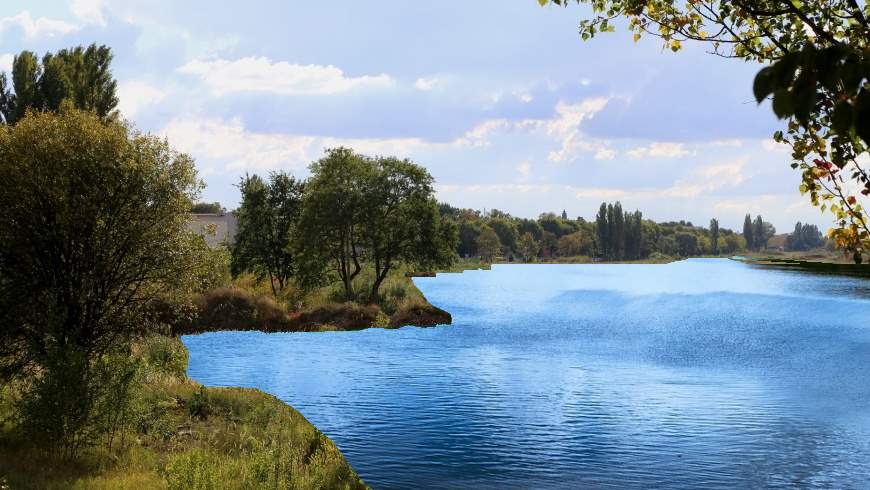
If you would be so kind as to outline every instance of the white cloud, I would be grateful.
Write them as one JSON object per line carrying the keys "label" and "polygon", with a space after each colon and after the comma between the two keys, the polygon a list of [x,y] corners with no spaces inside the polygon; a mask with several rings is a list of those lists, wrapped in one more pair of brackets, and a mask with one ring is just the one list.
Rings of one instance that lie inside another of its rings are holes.
{"label": "white cloud", "polygon": [[205,168],[215,170],[211,163],[217,159],[225,164],[224,170],[257,169],[262,170],[280,168],[301,167],[309,162],[309,155],[315,141],[314,137],[254,133],[246,130],[239,118],[228,121],[216,119],[188,119],[173,119],[161,132],[175,148],[189,154],[200,162]]}
{"label": "white cloud", "polygon": [[457,143],[433,143],[417,138],[388,138],[384,139],[354,138],[343,138],[275,133],[259,133],[248,130],[239,118],[229,120],[186,117],[173,119],[160,133],[178,150],[189,154],[197,160],[201,168],[211,173],[222,173],[241,170],[266,170],[280,168],[304,169],[310,162],[321,156],[324,149],[345,146],[366,155],[381,155],[412,156],[419,151],[455,148]]}
{"label": "white cloud", "polygon": [[71,10],[74,15],[83,21],[90,24],[96,24],[102,26],[106,26],[106,21],[103,15],[104,0],[73,0],[71,6]]}
{"label": "white cloud", "polygon": [[735,147],[743,147],[743,141],[739,139],[724,139],[722,140],[715,140],[710,143],[714,146]]}
{"label": "white cloud", "polygon": [[11,72],[13,64],[14,58],[14,54],[0,54],[0,71],[5,72]]}
{"label": "white cloud", "polygon": [[520,181],[527,181],[531,174],[531,166],[530,162],[526,161],[519,164],[516,168],[520,176]]}
{"label": "white cloud", "polygon": [[743,170],[748,163],[748,158],[742,157],[731,161],[702,167],[693,171],[689,178],[678,181],[672,186],[661,191],[661,195],[665,197],[691,198],[706,193],[710,193],[722,188],[738,186],[745,181]]}
{"label": "white cloud", "polygon": [[65,35],[78,30],[78,26],[60,20],[50,19],[45,17],[33,18],[29,11],[23,11],[14,16],[0,18],[0,34],[13,27],[17,27],[21,29],[28,40],[45,37],[53,37]]}
{"label": "white cloud", "polygon": [[299,65],[281,61],[275,62],[265,57],[247,57],[235,60],[216,59],[212,60],[194,60],[177,69],[182,73],[196,75],[218,95],[235,92],[269,92],[282,95],[308,95],[335,94],[356,89],[373,88],[385,88],[393,86],[395,82],[390,76],[383,74],[373,76],[347,77],[340,68],[330,65]]}
{"label": "white cloud", "polygon": [[522,91],[516,91],[512,93],[517,99],[524,103],[528,103],[533,102],[534,98],[530,93]]}
{"label": "white cloud", "polygon": [[598,98],[588,99],[576,104],[558,103],[556,107],[557,117],[543,123],[547,133],[561,140],[561,146],[559,150],[550,152],[548,156],[549,160],[559,162],[574,159],[579,151],[601,151],[600,145],[586,139],[581,130],[580,126],[584,121],[593,117],[605,107],[610,100],[601,96]]}
{"label": "white cloud", "polygon": [[595,153],[594,158],[597,160],[613,160],[617,154],[614,150],[607,148],[602,148]]}
{"label": "white cloud", "polygon": [[148,106],[159,103],[167,96],[166,92],[145,82],[139,81],[123,82],[118,86],[119,109],[126,117],[130,118]]}
{"label": "white cloud", "polygon": [[415,82],[415,88],[421,91],[432,91],[439,82],[438,78],[418,78]]}
{"label": "white cloud", "polygon": [[655,142],[646,147],[639,147],[627,152],[630,158],[634,159],[638,159],[650,157],[655,158],[674,158],[686,156],[692,153],[685,149],[685,145],[681,143]]}

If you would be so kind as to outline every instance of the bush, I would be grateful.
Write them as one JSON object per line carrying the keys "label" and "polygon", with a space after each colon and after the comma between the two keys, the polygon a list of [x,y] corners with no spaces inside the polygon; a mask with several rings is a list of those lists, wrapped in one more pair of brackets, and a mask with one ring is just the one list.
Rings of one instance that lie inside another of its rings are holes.
{"label": "bush", "polygon": [[286,331],[289,325],[286,310],[272,299],[264,296],[257,296],[238,288],[220,288],[204,294],[197,299],[198,315],[196,321],[188,327],[180,326],[174,329],[172,333],[179,334],[197,333],[208,330],[243,330]]}
{"label": "bush", "polygon": [[377,320],[380,309],[375,305],[368,305],[364,306],[348,302],[340,304],[330,304],[316,307],[311,310],[290,315],[290,327],[292,331],[313,331],[324,330],[324,326],[331,326],[333,330],[357,330],[371,327]]}

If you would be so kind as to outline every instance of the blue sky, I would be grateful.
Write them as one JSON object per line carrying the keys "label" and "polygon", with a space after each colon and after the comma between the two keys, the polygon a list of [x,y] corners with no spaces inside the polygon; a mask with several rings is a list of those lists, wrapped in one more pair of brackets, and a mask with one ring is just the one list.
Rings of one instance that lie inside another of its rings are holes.
{"label": "blue sky", "polygon": [[141,129],[167,137],[173,146],[192,155],[207,186],[203,198],[235,207],[240,197],[234,185],[243,174],[283,169],[305,178],[308,164],[330,146],[349,145],[364,153],[406,156],[427,167],[436,179],[439,198],[461,207],[498,208],[522,217],[566,209],[569,215],[592,218],[600,202],[618,200],[656,220],[688,219],[702,224],[717,216],[725,227],[740,228],[744,213],[761,214],[781,231],[791,230],[797,220],[828,226],[829,222],[798,195],[799,174],[789,168],[788,153],[769,139],[779,124],[766,107],[754,104],[750,85],[758,66],[709,56],[700,45],[674,55],[649,38],[635,44],[624,30],[583,43],[576,32],[581,8],[540,8],[535,0],[447,0],[427,2],[401,0],[259,1],[236,2],[75,0],[30,2],[6,1],[0,7],[0,67],[8,71],[14,53],[26,48],[38,52],[94,42],[110,45],[115,52],[114,71],[120,83],[121,111]]}

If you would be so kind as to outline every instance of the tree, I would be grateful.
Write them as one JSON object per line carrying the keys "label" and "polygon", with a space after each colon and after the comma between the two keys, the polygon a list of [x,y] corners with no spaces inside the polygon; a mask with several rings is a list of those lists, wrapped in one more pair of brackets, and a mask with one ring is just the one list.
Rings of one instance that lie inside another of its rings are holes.
{"label": "tree", "polygon": [[[119,367],[122,360],[129,359],[130,338],[151,328],[150,310],[158,293],[187,284],[196,268],[197,251],[204,247],[204,240],[186,229],[187,213],[200,188],[192,158],[172,151],[166,142],[152,136],[140,134],[125,124],[101,121],[96,115],[71,109],[58,113],[32,113],[0,132],[0,304],[0,385],[23,379],[22,426],[33,434],[70,453],[94,440],[105,429],[106,415],[124,401],[133,371]],[[117,355],[118,362],[108,360]]]}
{"label": "tree", "polygon": [[8,86],[6,75],[0,73],[0,115],[6,124],[15,124],[30,110],[58,111],[64,103],[73,107],[94,112],[104,120],[113,116],[118,100],[116,93],[117,85],[109,69],[113,56],[109,47],[93,44],[86,48],[80,46],[70,49],[63,49],[54,54],[46,53],[40,63],[35,54],[29,51],[23,51],[14,57],[12,71],[12,87]]}
{"label": "tree", "polygon": [[746,243],[746,247],[750,250],[755,250],[755,238],[754,240],[755,233],[751,216],[747,214],[744,219],[743,232],[743,236]]}
{"label": "tree", "polygon": [[479,236],[477,243],[479,252],[484,261],[491,262],[499,257],[502,245],[498,236],[493,229],[488,226],[485,226]]}
{"label": "tree", "polygon": [[357,154],[350,148],[327,149],[325,156],[310,165],[311,177],[306,183],[297,233],[293,239],[300,261],[299,281],[303,286],[312,287],[329,281],[329,274],[335,274],[344,286],[345,294],[348,299],[356,298],[352,281],[362,272],[360,235],[365,203],[365,197],[362,184],[369,179],[368,173],[372,170],[363,156]]}
{"label": "tree", "polygon": [[792,0],[703,0],[677,3],[672,0],[628,1],[609,0],[538,0],[541,5],[591,4],[596,15],[580,22],[580,32],[583,40],[614,30],[613,19],[625,16],[636,40],[646,33],[661,38],[666,47],[676,52],[689,40],[710,44],[713,54],[766,64],[756,75],[753,91],[759,103],[769,97],[773,98],[772,109],[779,118],[787,120],[784,130],[775,133],[774,139],[792,148],[792,167],[802,171],[801,193],[809,195],[811,203],[833,213],[838,227],[828,232],[836,244],[860,263],[870,248],[870,223],[864,203],[870,194],[870,171],[866,166],[870,133],[870,91],[867,47],[870,43],[870,5],[854,0],[798,1]]}
{"label": "tree", "polygon": [[563,209],[561,216],[562,220],[567,220],[568,218],[566,210]]}
{"label": "tree", "polygon": [[609,255],[609,239],[610,233],[608,225],[608,211],[607,204],[603,202],[600,206],[599,210],[597,214],[595,223],[597,243],[597,252],[599,256],[606,257]]}
{"label": "tree", "polygon": [[371,158],[360,155],[347,148],[328,149],[325,156],[310,166],[312,177],[305,185],[302,201],[302,208],[295,235],[295,246],[300,264],[299,282],[308,287],[324,283],[334,273],[343,284],[347,299],[356,299],[353,281],[367,264],[376,274],[367,298],[372,302],[377,299],[380,286],[389,273],[401,263],[423,267],[445,267],[454,261],[458,240],[458,229],[451,219],[442,219],[432,186],[433,179],[425,169],[409,161],[390,157]]}
{"label": "tree", "polygon": [[458,254],[462,257],[472,257],[478,255],[478,250],[477,246],[478,238],[481,232],[480,227],[478,223],[464,220],[459,223],[459,237]]}
{"label": "tree", "polygon": [[374,268],[375,276],[368,299],[373,302],[377,300],[380,286],[392,270],[401,263],[412,265],[429,269],[450,266],[454,261],[458,239],[456,226],[448,220],[442,220],[434,196],[433,179],[426,169],[406,159],[401,160],[393,157],[382,157],[363,160],[371,168],[363,174],[367,179],[361,183],[363,192],[363,212],[359,230],[361,243],[365,248],[367,261]]}
{"label": "tree", "polygon": [[823,245],[824,241],[821,233],[815,225],[805,224],[797,222],[793,233],[787,236],[785,246],[787,250],[804,251],[819,247]]}
{"label": "tree", "polygon": [[521,235],[518,243],[519,249],[524,261],[529,262],[533,261],[538,254],[540,246],[531,233],[527,232]]}
{"label": "tree", "polygon": [[557,249],[560,256],[567,257],[573,257],[583,255],[589,255],[592,250],[592,244],[587,235],[580,231],[564,236],[558,239]]}
{"label": "tree", "polygon": [[713,218],[710,222],[710,231],[711,251],[713,255],[719,255],[719,224],[717,219]]}
{"label": "tree", "polygon": [[685,232],[677,232],[674,236],[676,243],[678,254],[683,257],[689,257],[687,256],[697,255],[698,251],[698,240],[696,235]]}
{"label": "tree", "polygon": [[236,213],[238,228],[235,241],[231,249],[232,255],[232,273],[237,275],[243,272],[253,272],[260,280],[267,276],[274,296],[283,290],[297,269],[295,255],[291,248],[291,236],[299,219],[303,189],[303,184],[285,172],[271,172],[268,183],[256,175],[243,177],[239,185],[242,198],[241,204]]}
{"label": "tree", "polygon": [[505,249],[506,254],[517,250],[517,230],[513,222],[507,216],[489,219],[489,225],[496,233],[499,237],[499,239]]}

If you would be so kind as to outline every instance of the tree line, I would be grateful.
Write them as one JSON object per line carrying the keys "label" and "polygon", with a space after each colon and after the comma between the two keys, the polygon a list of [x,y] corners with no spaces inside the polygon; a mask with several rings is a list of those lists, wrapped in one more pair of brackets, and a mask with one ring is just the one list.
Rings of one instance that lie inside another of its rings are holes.
{"label": "tree line", "polygon": [[[641,211],[625,211],[620,202],[601,204],[593,222],[580,217],[571,220],[566,213],[543,213],[536,219],[518,218],[497,209],[486,212],[470,209],[460,209],[445,203],[440,204],[441,216],[456,223],[459,235],[457,254],[461,257],[479,257],[486,261],[502,260],[511,261],[543,261],[584,256],[608,261],[631,260],[642,260],[660,256],[678,257],[729,254],[748,249],[745,237],[729,229],[720,228],[717,219],[711,220],[709,229],[685,221],[660,223],[644,218]],[[764,235],[776,232],[769,223],[763,224]]]}

